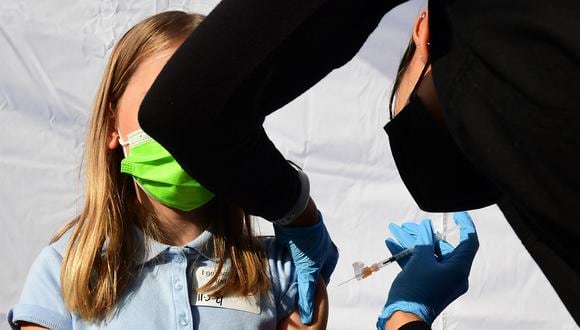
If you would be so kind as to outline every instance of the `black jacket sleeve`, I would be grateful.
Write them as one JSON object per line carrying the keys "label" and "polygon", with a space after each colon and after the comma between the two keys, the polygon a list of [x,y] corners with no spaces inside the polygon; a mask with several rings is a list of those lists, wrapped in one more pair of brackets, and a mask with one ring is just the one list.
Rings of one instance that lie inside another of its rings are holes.
{"label": "black jacket sleeve", "polygon": [[166,148],[190,175],[213,192],[254,214],[272,220],[284,217],[298,199],[301,189],[297,173],[286,161],[266,135],[262,126],[264,117],[303,93],[334,69],[343,65],[354,56],[385,13],[403,1],[375,0],[370,1],[350,0],[275,1],[265,0],[223,0],[186,40],[166,65],[145,97],[139,112],[140,126]]}
{"label": "black jacket sleeve", "polygon": [[442,104],[447,125],[456,142],[469,160],[503,192],[499,206],[526,248],[542,270],[576,321],[580,324],[580,256],[577,251],[580,240],[579,208],[580,204],[580,103],[578,99],[580,88],[580,40],[572,31],[580,31],[580,2],[573,0],[536,1],[512,0],[438,1],[429,2],[433,76],[437,92]]}

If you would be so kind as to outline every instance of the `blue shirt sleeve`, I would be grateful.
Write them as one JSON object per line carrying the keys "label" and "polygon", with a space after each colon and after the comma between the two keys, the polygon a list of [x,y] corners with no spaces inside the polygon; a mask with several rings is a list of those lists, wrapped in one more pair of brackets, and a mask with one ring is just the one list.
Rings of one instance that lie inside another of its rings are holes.
{"label": "blue shirt sleeve", "polygon": [[72,323],[71,314],[66,310],[61,292],[60,281],[60,271],[62,259],[62,254],[52,245],[44,248],[34,262],[29,272],[18,304],[12,307],[7,314],[7,319],[10,325],[14,329],[19,329],[18,321],[26,321],[43,326],[53,330],[72,329]]}
{"label": "blue shirt sleeve", "polygon": [[274,237],[267,237],[262,239],[269,265],[272,287],[276,305],[277,313],[277,322],[287,318],[294,309],[296,304],[298,293],[297,279],[294,266],[288,249],[277,244]]}

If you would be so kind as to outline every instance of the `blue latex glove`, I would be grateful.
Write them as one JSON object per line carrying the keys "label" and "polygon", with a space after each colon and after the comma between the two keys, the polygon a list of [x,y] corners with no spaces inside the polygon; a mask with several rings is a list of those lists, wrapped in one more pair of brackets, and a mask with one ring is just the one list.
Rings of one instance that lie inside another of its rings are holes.
{"label": "blue latex glove", "polygon": [[330,277],[338,261],[338,250],[332,241],[324,224],[322,219],[322,215],[318,212],[319,218],[319,222],[315,225],[303,227],[290,227],[274,225],[276,241],[280,244],[288,247],[296,268],[298,287],[298,306],[302,323],[307,325],[312,323],[313,317],[314,302],[316,285],[320,274],[328,285]]}
{"label": "blue latex glove", "polygon": [[400,227],[393,224],[389,226],[398,243],[391,239],[387,239],[386,243],[392,255],[414,246],[414,253],[409,257],[399,260],[402,270],[395,279],[391,287],[387,301],[377,323],[377,329],[384,329],[385,321],[396,311],[403,311],[415,314],[429,324],[453,301],[468,290],[468,278],[472,263],[479,246],[478,238],[473,221],[466,212],[458,212],[453,215],[454,221],[460,228],[460,242],[456,248],[447,242],[435,240],[430,220],[424,220],[419,224],[407,223]]}
{"label": "blue latex glove", "polygon": [[[391,238],[387,238],[385,242],[392,255],[394,255],[404,250],[408,247],[413,247],[416,245],[417,235],[419,232],[419,228],[422,224],[412,222],[408,223],[405,223],[400,226],[393,223],[389,224],[389,229],[397,241]],[[435,242],[434,243],[435,256],[438,261],[442,261],[446,257],[448,253],[452,252],[454,248],[451,244],[444,240],[438,240],[434,238]],[[402,269],[411,257],[410,254],[408,257],[402,258],[396,261]]]}

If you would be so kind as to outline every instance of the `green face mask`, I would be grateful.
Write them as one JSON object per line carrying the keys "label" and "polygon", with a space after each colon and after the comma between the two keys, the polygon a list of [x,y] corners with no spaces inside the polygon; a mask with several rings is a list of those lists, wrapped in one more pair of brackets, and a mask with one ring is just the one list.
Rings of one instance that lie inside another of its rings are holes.
{"label": "green face mask", "polygon": [[205,204],[215,196],[186,173],[168,151],[146,134],[142,129],[128,134],[128,142],[119,141],[122,146],[129,145],[130,153],[121,161],[121,172],[132,175],[138,184],[151,197],[165,205],[185,211],[193,210]]}

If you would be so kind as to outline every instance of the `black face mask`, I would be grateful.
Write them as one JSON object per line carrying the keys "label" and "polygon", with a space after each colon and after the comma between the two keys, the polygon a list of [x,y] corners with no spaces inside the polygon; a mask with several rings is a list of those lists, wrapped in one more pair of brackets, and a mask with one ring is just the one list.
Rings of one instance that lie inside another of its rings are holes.
{"label": "black face mask", "polygon": [[[484,207],[495,203],[500,195],[496,187],[479,172],[473,166],[465,157],[453,140],[447,129],[438,125],[433,116],[413,90],[409,102],[396,117],[389,122],[384,128],[389,137],[392,154],[401,177],[412,196],[422,210],[430,212],[450,212],[474,209]],[[425,159],[435,159],[431,162],[426,162]]]}

